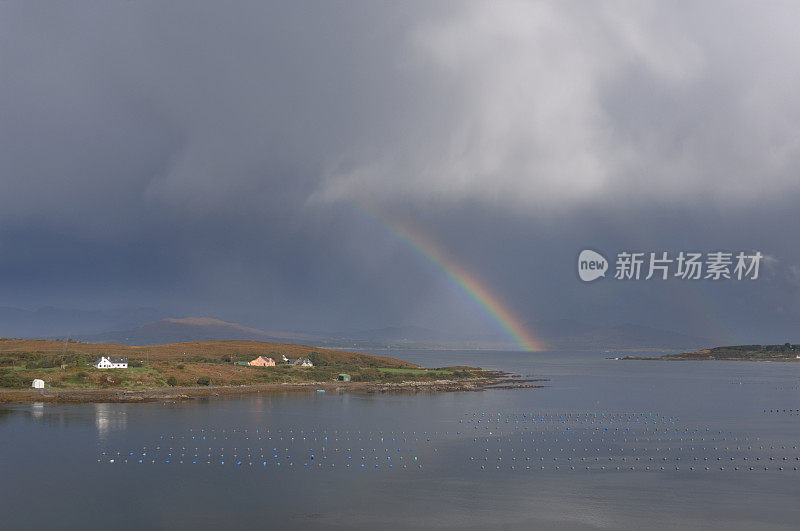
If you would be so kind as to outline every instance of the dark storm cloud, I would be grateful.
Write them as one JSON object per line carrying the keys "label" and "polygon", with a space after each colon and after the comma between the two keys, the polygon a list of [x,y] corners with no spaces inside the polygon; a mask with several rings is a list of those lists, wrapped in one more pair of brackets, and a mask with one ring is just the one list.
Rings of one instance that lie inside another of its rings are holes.
{"label": "dark storm cloud", "polygon": [[[793,231],[797,221],[799,41],[792,23],[798,16],[796,5],[773,3],[766,10],[744,3],[667,4],[351,2],[155,3],[34,4],[19,2],[0,6],[0,180],[0,300],[5,305],[154,306],[171,313],[215,315],[269,328],[354,328],[406,323],[458,329],[491,328],[484,317],[430,264],[354,205],[361,204],[415,223],[482,279],[524,318],[576,317],[610,324],[627,321],[694,332],[788,335],[800,312]],[[752,285],[578,284],[573,270],[575,257],[584,246],[606,250],[759,250],[772,256],[769,275]]]}

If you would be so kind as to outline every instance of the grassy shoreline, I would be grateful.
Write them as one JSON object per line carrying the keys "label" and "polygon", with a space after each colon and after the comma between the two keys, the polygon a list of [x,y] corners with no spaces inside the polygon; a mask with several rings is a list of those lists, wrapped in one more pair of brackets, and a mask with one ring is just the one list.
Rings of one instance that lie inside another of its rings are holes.
{"label": "grassy shoreline", "polygon": [[0,389],[0,404],[43,402],[72,403],[143,403],[161,401],[170,402],[199,399],[263,394],[306,393],[315,393],[321,390],[326,392],[371,394],[378,393],[402,393],[476,391],[495,389],[543,388],[545,379],[525,380],[511,377],[507,374],[496,371],[485,371],[483,375],[467,379],[418,381],[414,380],[388,383],[368,382],[320,382],[265,384],[234,386],[212,386],[168,387],[145,389],[115,388],[99,389]]}
{"label": "grassy shoreline", "polygon": [[674,354],[668,354],[658,357],[627,356],[621,359],[648,360],[660,360],[664,361],[677,360],[684,360],[705,361],[709,360],[732,361],[764,361],[787,362],[800,362],[800,345],[786,343],[782,345],[745,345],[723,346]]}
{"label": "grassy shoreline", "polygon": [[[297,345],[246,341],[204,341],[140,347],[106,344],[67,343],[54,341],[0,339],[0,402],[39,401],[139,401],[261,392],[304,390],[312,388],[374,392],[414,389],[453,390],[470,390],[483,386],[503,383],[504,373],[472,367],[425,368],[413,363],[389,357]],[[127,356],[130,364],[128,369],[95,369],[91,363],[100,355]],[[241,364],[261,355],[272,357],[279,364],[274,367],[253,367]],[[304,368],[281,362],[284,356],[290,359],[306,357],[314,361],[314,367]],[[46,385],[44,390],[29,389],[34,379],[43,379]],[[337,381],[338,374],[349,374],[353,382]]]}

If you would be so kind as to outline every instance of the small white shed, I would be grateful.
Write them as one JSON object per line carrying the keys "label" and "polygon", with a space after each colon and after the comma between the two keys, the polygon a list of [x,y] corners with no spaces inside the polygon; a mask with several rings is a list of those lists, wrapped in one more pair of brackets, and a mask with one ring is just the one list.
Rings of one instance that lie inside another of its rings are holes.
{"label": "small white shed", "polygon": [[34,379],[32,382],[32,388],[41,389],[45,388],[45,384],[44,380],[40,379]]}

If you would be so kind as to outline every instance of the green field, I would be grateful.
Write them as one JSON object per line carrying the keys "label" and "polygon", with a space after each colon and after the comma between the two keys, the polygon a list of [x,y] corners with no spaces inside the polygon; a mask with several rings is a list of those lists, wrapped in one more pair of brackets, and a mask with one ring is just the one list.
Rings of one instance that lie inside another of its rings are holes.
{"label": "green field", "polygon": [[[478,368],[464,367],[443,367],[428,369],[394,358],[292,345],[236,341],[200,342],[141,347],[34,340],[9,340],[0,338],[0,389],[27,389],[34,379],[43,379],[47,388],[78,389],[151,389],[171,387],[259,385],[277,383],[335,382],[340,373],[350,374],[352,383],[371,383],[378,384],[471,379],[489,376]],[[309,358],[315,365],[309,368],[295,367],[281,363],[274,367],[252,367],[245,364],[255,357],[254,352],[272,354],[273,359],[280,358],[282,351]],[[129,354],[129,369],[95,370],[92,363],[99,355]]]}
{"label": "green field", "polygon": [[663,355],[661,359],[711,359],[744,360],[756,361],[760,360],[773,361],[795,361],[800,360],[800,345],[788,343],[780,345],[745,345],[723,346],[691,352]]}

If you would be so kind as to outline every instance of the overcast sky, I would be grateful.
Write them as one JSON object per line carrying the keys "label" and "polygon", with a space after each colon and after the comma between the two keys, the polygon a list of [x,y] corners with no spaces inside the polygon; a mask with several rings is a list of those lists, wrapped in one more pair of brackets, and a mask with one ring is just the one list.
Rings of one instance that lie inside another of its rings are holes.
{"label": "overcast sky", "polygon": [[[328,2],[192,2],[2,2],[0,14],[0,306],[98,309],[149,306],[174,316],[208,315],[270,329],[334,330],[416,324],[444,330],[496,330],[496,326],[442,272],[365,211],[407,223],[440,244],[453,261],[475,274],[522,320],[573,318],[601,324],[633,323],[740,341],[800,341],[800,97],[800,6],[795,2]],[[578,281],[575,261],[581,248],[597,249],[613,259],[617,251],[759,251],[769,256],[757,281]]]}

